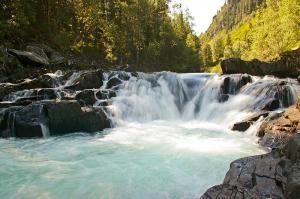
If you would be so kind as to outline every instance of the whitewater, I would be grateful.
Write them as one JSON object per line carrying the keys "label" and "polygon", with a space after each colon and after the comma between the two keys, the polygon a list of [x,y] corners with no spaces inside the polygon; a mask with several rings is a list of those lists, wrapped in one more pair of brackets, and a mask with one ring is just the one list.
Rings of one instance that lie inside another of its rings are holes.
{"label": "whitewater", "polygon": [[[285,91],[278,91],[278,85],[282,84],[282,80],[272,77],[253,77],[245,75],[238,75],[222,76],[215,74],[179,74],[167,72],[148,74],[142,73],[134,74],[123,72],[104,73],[104,84],[100,89],[107,90],[107,82],[112,78],[119,78],[123,83],[111,89],[116,91],[116,96],[110,99],[108,106],[102,108],[110,119],[113,127],[91,135],[80,132],[65,136],[23,140],[14,138],[6,139],[0,139],[0,198],[144,198],[198,198],[211,186],[222,183],[225,174],[233,160],[243,157],[265,153],[267,149],[260,147],[257,143],[256,133],[262,119],[258,121],[245,132],[231,131],[233,124],[262,110],[273,98],[278,98],[280,103],[277,112],[296,102],[299,89],[298,83],[292,79],[285,79],[286,84]],[[67,82],[57,87],[58,90],[72,84],[75,79],[80,77],[81,73],[74,73]],[[103,100],[99,99],[93,106],[100,107]],[[129,78],[120,78],[127,75]]]}

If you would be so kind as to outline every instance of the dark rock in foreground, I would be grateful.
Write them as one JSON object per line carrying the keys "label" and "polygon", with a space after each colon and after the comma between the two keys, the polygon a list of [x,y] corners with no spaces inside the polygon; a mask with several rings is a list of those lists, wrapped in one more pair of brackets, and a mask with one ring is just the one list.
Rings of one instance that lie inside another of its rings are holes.
{"label": "dark rock in foreground", "polygon": [[0,137],[18,137],[23,138],[40,137],[52,135],[60,135],[78,132],[87,132],[89,133],[104,130],[102,129],[110,127],[110,123],[104,112],[100,109],[83,107],[80,107],[79,103],[75,101],[62,101],[58,102],[54,101],[40,101],[24,107],[12,107],[3,110],[0,114]]}
{"label": "dark rock in foreground", "polygon": [[233,127],[232,128],[233,131],[239,131],[243,132],[249,129],[252,124],[257,121],[262,117],[267,117],[269,114],[269,112],[259,112],[261,113],[257,113],[247,118],[240,122],[235,123]]}
{"label": "dark rock in foreground", "polygon": [[295,199],[300,198],[300,177],[299,173],[300,157],[300,135],[296,135],[289,140],[284,150],[275,150],[267,154],[239,159],[231,163],[230,168],[225,177],[223,184],[212,187],[201,197],[201,199],[224,198],[233,198],[237,199],[250,198],[288,198]]}
{"label": "dark rock in foreground", "polygon": [[273,75],[279,77],[288,77],[297,78],[300,74],[300,48],[296,49],[296,50],[284,53],[281,55],[281,59],[276,61],[270,62],[263,62],[258,60],[246,61],[242,60],[238,58],[233,58],[222,61],[221,64],[222,70],[224,74],[228,74],[245,73],[258,76]]}

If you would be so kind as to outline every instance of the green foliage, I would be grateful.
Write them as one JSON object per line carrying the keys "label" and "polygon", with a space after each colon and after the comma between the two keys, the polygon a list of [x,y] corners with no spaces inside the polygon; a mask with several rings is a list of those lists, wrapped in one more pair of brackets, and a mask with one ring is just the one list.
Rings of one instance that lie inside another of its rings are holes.
{"label": "green foliage", "polygon": [[[266,0],[262,1],[252,0],[232,0],[227,2],[219,13],[214,19],[213,23],[205,34],[201,38],[203,45],[209,44],[213,45],[214,62],[225,58],[238,57],[244,59],[249,60],[254,58],[267,61],[275,59],[283,52],[299,46],[300,42],[300,7],[299,0]],[[228,43],[228,37],[231,41]]]}
{"label": "green foliage", "polygon": [[169,0],[71,0],[1,0],[0,24],[1,30],[5,28],[5,32],[0,32],[0,41],[10,39],[19,45],[18,40],[14,37],[23,38],[21,43],[30,41],[45,42],[66,48],[70,48],[80,53],[87,54],[92,57],[103,60],[112,64],[131,64],[140,67],[147,67],[140,70],[153,70],[166,69],[178,71],[197,70],[200,64],[200,44],[199,40],[192,31],[191,23],[191,19],[188,13],[183,12],[179,5],[177,11],[171,17],[169,9]]}

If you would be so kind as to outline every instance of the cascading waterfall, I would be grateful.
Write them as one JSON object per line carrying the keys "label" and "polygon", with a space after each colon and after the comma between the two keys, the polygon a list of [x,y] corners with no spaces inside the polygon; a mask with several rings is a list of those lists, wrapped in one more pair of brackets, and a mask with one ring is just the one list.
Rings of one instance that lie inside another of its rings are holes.
{"label": "cascading waterfall", "polygon": [[[267,77],[262,78],[245,75],[191,74],[179,74],[168,72],[148,74],[142,73],[110,72],[102,74],[103,86],[98,89],[91,89],[97,101],[93,106],[103,108],[112,121],[115,127],[93,135],[76,134],[37,140],[10,140],[0,139],[0,198],[7,198],[120,198],[197,198],[205,192],[207,188],[221,183],[231,161],[242,157],[264,153],[265,149],[260,148],[256,142],[255,133],[260,121],[256,123],[244,133],[230,131],[233,124],[256,112],[273,110],[286,108],[296,102],[299,85],[296,80]],[[61,80],[62,73],[49,74],[54,78],[58,78],[59,85],[54,89],[57,95],[72,96],[75,92],[65,88],[73,85],[87,71],[74,73],[66,80]],[[9,99],[20,99],[29,95],[21,92]],[[45,125],[41,123],[43,134],[47,136]],[[13,118],[7,126],[13,126],[14,116],[9,116]]]}
{"label": "cascading waterfall", "polygon": [[[278,100],[279,108],[287,107],[296,103],[297,97],[298,84],[295,80],[287,79],[285,81],[270,77],[261,78],[239,75],[223,76],[207,74],[182,74],[180,75],[168,72],[164,72],[153,74],[145,74],[141,73],[138,77],[131,77],[128,81],[124,81],[122,89],[117,91],[117,97],[113,99],[113,103],[110,109],[113,113],[114,117],[112,119],[119,122],[126,121],[132,121],[147,122],[155,120],[181,120],[185,121],[196,120],[204,122],[212,122],[216,124],[229,126],[254,112],[263,110],[271,100]],[[227,95],[226,100],[221,99],[223,95]],[[222,94],[225,90],[226,94]]]}

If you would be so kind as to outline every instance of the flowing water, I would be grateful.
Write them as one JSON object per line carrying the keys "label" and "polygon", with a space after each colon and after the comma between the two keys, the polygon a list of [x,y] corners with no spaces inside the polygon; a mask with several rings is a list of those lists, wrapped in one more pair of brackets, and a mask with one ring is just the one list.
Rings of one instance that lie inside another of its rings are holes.
{"label": "flowing water", "polygon": [[[49,137],[45,139],[22,140],[16,139],[0,139],[0,198],[7,198],[150,198],[199,198],[209,187],[221,183],[231,161],[243,157],[266,152],[256,144],[255,134],[260,120],[244,133],[230,131],[230,127],[236,122],[258,111],[268,100],[276,95],[273,86],[280,81],[271,77],[259,78],[255,77],[247,84],[240,86],[238,82],[239,77],[233,75],[228,90],[228,100],[220,101],[220,91],[224,78],[217,75],[201,74],[177,74],[164,72],[153,74],[139,74],[131,77],[118,86],[117,96],[112,99],[112,104],[105,109],[115,127],[92,135],[80,133],[59,137]],[[287,80],[288,96],[285,103],[290,105],[296,102],[297,83],[293,80]],[[65,83],[69,84],[81,75],[76,73]],[[108,80],[114,74],[108,74],[104,76]],[[284,101],[280,101],[280,107],[284,108]],[[101,89],[107,89],[105,83]]]}

